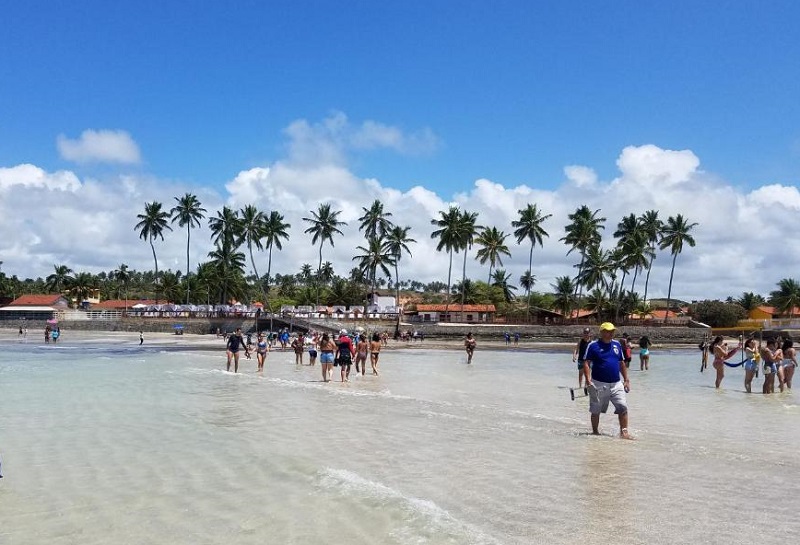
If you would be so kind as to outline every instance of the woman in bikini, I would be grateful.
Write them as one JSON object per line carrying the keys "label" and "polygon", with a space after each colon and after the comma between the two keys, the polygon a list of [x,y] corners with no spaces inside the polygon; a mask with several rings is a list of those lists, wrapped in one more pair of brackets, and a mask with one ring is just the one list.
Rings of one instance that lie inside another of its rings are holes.
{"label": "woman in bikini", "polygon": [[382,345],[380,336],[378,333],[374,333],[371,340],[370,345],[370,357],[373,375],[378,375],[378,362],[381,349]]}
{"label": "woman in bikini", "polygon": [[475,349],[477,344],[471,332],[469,332],[466,337],[465,342],[465,350],[467,354],[467,364],[471,364]]}
{"label": "woman in bikini", "polygon": [[265,360],[269,351],[269,343],[267,342],[263,333],[259,333],[258,335],[256,347],[257,360],[258,366],[257,371],[262,373],[264,366]]}
{"label": "woman in bikini", "polygon": [[365,374],[366,363],[368,351],[368,344],[366,338],[364,334],[359,334],[358,341],[356,347],[356,354],[355,358],[356,374],[360,373],[359,372],[359,365],[362,376]]}
{"label": "woman in bikini", "polygon": [[716,336],[712,342],[711,346],[711,350],[714,355],[713,366],[716,371],[715,387],[719,388],[724,377],[724,362],[731,357],[741,348],[738,346],[728,352],[726,345],[722,344],[723,338],[722,336]]}
{"label": "woman in bikini", "polygon": [[774,339],[767,340],[766,347],[761,347],[760,351],[763,363],[764,382],[762,388],[762,393],[767,394],[774,393],[774,387],[775,377],[777,373],[777,365],[780,355],[780,350],[776,350],[777,344]]}
{"label": "woman in bikini", "polygon": [[786,389],[791,390],[793,375],[797,366],[796,355],[796,351],[793,347],[793,341],[786,339],[782,346],[782,354],[783,358],[782,365],[782,370],[783,374],[782,378],[781,391],[783,391],[784,385]]}

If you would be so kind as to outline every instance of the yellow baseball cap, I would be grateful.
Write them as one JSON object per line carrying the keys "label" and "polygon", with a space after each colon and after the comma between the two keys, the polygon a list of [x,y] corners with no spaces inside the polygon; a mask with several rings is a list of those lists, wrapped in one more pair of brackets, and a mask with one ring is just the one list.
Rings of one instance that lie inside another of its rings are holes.
{"label": "yellow baseball cap", "polygon": [[600,325],[600,330],[603,331],[613,331],[616,329],[614,325],[609,322],[605,322]]}

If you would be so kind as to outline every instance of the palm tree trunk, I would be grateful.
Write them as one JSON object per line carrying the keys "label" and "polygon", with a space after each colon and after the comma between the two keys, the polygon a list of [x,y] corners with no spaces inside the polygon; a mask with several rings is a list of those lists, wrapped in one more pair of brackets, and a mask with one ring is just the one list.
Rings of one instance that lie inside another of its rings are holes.
{"label": "palm tree trunk", "polygon": [[490,261],[489,273],[487,281],[487,285],[491,286],[491,281],[493,266],[494,266],[493,262]]}
{"label": "palm tree trunk", "polygon": [[325,240],[321,240],[320,244],[319,253],[319,260],[316,287],[316,305],[318,308],[319,304],[320,289],[321,275],[322,253],[322,247]]}
{"label": "palm tree trunk", "polygon": [[450,296],[451,280],[452,264],[453,254],[453,250],[454,249],[450,248],[450,253],[448,273],[448,283],[446,297],[445,311],[445,315],[447,315],[449,320],[449,308]]}
{"label": "palm tree trunk", "polygon": [[158,266],[157,259],[152,237],[151,236],[149,240],[154,259],[155,269],[155,304],[158,304],[159,287],[158,276]]}
{"label": "palm tree trunk", "polygon": [[[529,266],[528,271],[530,276],[532,277],[532,257],[534,246],[533,240],[531,243],[531,247],[529,253]],[[529,282],[527,289],[528,307],[530,303],[530,295],[531,285]]]}
{"label": "palm tree trunk", "polygon": [[461,317],[463,321],[463,308],[465,300],[465,282],[466,266],[467,254],[467,250],[465,247],[464,251],[464,255],[462,273],[461,297]]}
{"label": "palm tree trunk", "polygon": [[253,255],[252,250],[252,244],[248,244],[248,247],[251,260],[251,264],[256,277],[256,281],[259,286],[261,286],[260,277],[258,273],[257,268],[255,264]]}
{"label": "palm tree trunk", "polygon": [[654,259],[654,256],[651,256],[650,259],[647,269],[647,272],[645,286],[643,301],[645,304],[647,301],[647,297],[649,281],[650,274],[652,266],[652,263]]}
{"label": "palm tree trunk", "polygon": [[269,290],[269,286],[271,279],[271,264],[272,248],[272,244],[269,245],[268,256],[268,268],[266,286],[268,292]]}
{"label": "palm tree trunk", "polygon": [[668,319],[670,304],[672,283],[673,281],[674,270],[677,256],[677,252],[673,254],[673,260],[670,277],[668,289],[667,307],[665,315],[664,323],[666,324]]}
{"label": "palm tree trunk", "polygon": [[186,304],[189,305],[189,293],[190,289],[188,279],[189,275],[190,259],[190,237],[191,223],[187,223],[187,247],[186,254],[187,262],[185,282],[186,286]]}
{"label": "palm tree trunk", "polygon": [[635,286],[639,270],[638,264],[635,268],[634,273],[632,280],[631,291],[635,293]]}
{"label": "palm tree trunk", "polygon": [[578,276],[576,280],[575,293],[576,299],[575,303],[579,305],[580,299],[582,296],[582,291],[583,283],[581,278],[585,260],[585,252],[581,252],[582,257],[579,268]]}
{"label": "palm tree trunk", "polygon": [[[615,314],[614,318],[615,324],[618,320],[620,307],[623,299],[624,287],[624,281],[627,274],[627,270],[623,270],[622,278],[620,284],[620,293],[617,299],[617,303],[615,306]],[[612,291],[613,294],[613,288]]]}

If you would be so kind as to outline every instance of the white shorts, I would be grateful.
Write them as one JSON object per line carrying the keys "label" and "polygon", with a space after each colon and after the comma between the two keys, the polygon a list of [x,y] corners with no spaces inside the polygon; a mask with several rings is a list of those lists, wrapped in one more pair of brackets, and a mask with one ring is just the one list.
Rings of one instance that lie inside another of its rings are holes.
{"label": "white shorts", "polygon": [[625,390],[622,382],[613,383],[609,383],[597,381],[593,381],[589,387],[590,413],[594,415],[598,415],[606,412],[610,401],[615,406],[615,414],[624,414],[628,411]]}

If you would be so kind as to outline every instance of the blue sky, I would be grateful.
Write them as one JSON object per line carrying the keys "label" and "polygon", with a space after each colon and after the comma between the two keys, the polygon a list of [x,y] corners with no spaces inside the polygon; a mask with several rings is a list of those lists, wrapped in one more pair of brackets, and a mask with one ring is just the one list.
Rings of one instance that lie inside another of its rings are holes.
{"label": "blue sky", "polygon": [[283,127],[297,118],[317,120],[337,110],[356,120],[373,119],[411,131],[429,128],[440,142],[435,151],[409,156],[384,152],[352,154],[352,170],[404,189],[418,182],[452,195],[480,176],[512,186],[520,183],[549,188],[562,181],[564,164],[591,164],[606,180],[617,172],[612,158],[626,145],[652,143],[668,149],[691,149],[702,158],[702,167],[745,187],[767,182],[793,183],[800,164],[800,129],[798,112],[800,48],[792,25],[800,19],[800,6],[792,2],[731,2],[722,10],[718,2],[347,2],[202,2],[197,10],[180,1],[114,3],[85,1],[4,3],[0,35],[0,164],[31,162],[48,169],[66,168],[53,143],[58,133],[75,138],[87,127],[127,130],[141,147],[144,162],[138,169],[168,178],[219,186],[239,170],[275,160],[284,153]]}
{"label": "blue sky", "polygon": [[[574,274],[575,258],[560,241],[569,212],[584,203],[608,216],[605,246],[616,243],[611,236],[621,216],[656,208],[665,217],[680,213],[697,223],[697,249],[687,249],[680,257],[673,294],[682,299],[736,295],[746,290],[767,294],[779,279],[800,268],[800,241],[789,237],[800,213],[800,111],[800,41],[796,40],[800,2],[722,2],[611,2],[323,2],[12,2],[0,0],[0,260],[8,274],[47,275],[58,262],[79,270],[110,270],[123,262],[137,268],[152,268],[151,253],[131,229],[146,200],[171,204],[176,194],[197,193],[211,213],[224,204],[282,211],[293,225],[292,242],[275,258],[276,270],[287,272],[316,261],[317,252],[302,233],[303,217],[321,202],[332,202],[350,224],[328,256],[340,274],[350,270],[355,248],[364,241],[357,229],[361,207],[380,198],[398,223],[409,225],[418,241],[405,275],[423,280],[442,280],[448,261],[430,244],[430,219],[452,203],[480,213],[480,222],[509,232],[518,210],[533,202],[552,217],[544,227],[551,235],[533,255],[539,290],[546,291],[557,276]],[[158,245],[166,268],[185,269],[185,239],[177,232]],[[654,297],[666,295],[670,258],[658,257],[652,272]],[[527,248],[516,248],[504,265],[516,279],[527,267]],[[211,246],[206,232],[193,235],[192,263],[205,259]],[[485,278],[487,271],[470,258],[466,270],[472,278]]]}

